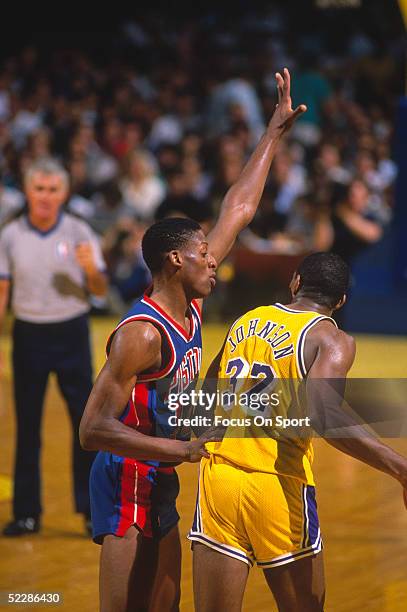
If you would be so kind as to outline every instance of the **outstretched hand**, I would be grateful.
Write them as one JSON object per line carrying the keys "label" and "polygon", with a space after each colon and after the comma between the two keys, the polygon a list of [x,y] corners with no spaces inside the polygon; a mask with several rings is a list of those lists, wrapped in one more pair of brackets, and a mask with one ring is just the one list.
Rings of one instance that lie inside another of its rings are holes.
{"label": "outstretched hand", "polygon": [[198,438],[187,443],[187,458],[184,460],[194,463],[200,461],[202,457],[209,458],[210,456],[209,452],[205,449],[205,444],[209,442],[221,442],[225,432],[225,428],[219,427],[210,427]]}
{"label": "outstretched hand", "polygon": [[292,102],[290,92],[290,74],[287,68],[284,68],[283,72],[283,76],[278,72],[276,76],[278,96],[278,103],[269,124],[269,129],[274,130],[272,129],[282,130],[283,133],[290,129],[296,119],[308,109],[304,104],[300,104],[294,111],[292,108]]}

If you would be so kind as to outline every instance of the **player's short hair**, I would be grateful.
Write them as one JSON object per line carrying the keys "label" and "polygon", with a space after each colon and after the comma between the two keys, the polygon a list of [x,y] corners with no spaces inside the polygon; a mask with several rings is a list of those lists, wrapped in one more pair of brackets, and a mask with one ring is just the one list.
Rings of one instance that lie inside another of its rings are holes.
{"label": "player's short hair", "polygon": [[316,303],[333,309],[347,291],[349,286],[350,274],[349,267],[341,257],[334,253],[318,252],[310,255],[305,258],[298,267],[297,272],[300,276],[300,283],[298,295],[313,299]]}
{"label": "player's short hair", "polygon": [[173,250],[181,249],[201,227],[198,222],[188,218],[182,218],[175,217],[171,218],[166,218],[155,223],[145,232],[142,241],[142,251],[143,257],[152,274],[161,271],[167,254]]}

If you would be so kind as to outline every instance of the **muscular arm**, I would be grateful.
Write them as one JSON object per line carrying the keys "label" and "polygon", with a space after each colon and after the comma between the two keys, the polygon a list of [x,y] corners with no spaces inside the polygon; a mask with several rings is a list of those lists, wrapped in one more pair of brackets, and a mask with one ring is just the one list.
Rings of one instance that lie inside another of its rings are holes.
{"label": "muscular arm", "polygon": [[276,76],[279,99],[279,103],[265,133],[258,144],[243,170],[238,180],[228,191],[222,203],[219,218],[215,226],[208,236],[209,250],[219,264],[230,251],[239,232],[249,224],[254,216],[261,198],[272,161],[283,133],[289,129],[296,118],[306,110],[304,104],[292,111],[290,92],[290,78],[289,71],[284,69],[284,79],[278,72]]}
{"label": "muscular arm", "polygon": [[[307,399],[312,412],[312,421],[317,431],[325,436],[326,441],[339,450],[397,479],[402,485],[404,489],[404,500],[407,508],[407,459],[403,457],[384,444],[345,409],[343,405],[344,390],[347,374],[354,361],[355,351],[355,344],[352,338],[328,323],[320,323],[313,331],[309,341],[316,346],[316,355],[307,377]],[[345,437],[329,437],[330,431],[342,429]]]}
{"label": "muscular arm", "polygon": [[161,335],[150,323],[135,322],[127,324],[117,332],[113,340],[109,357],[99,375],[88,400],[81,422],[79,434],[82,447],[87,450],[105,450],[122,456],[144,460],[154,460],[168,462],[178,462],[191,460],[192,447],[196,442],[186,442],[153,437],[145,435],[122,423],[119,419],[129,399],[139,373],[161,364]]}

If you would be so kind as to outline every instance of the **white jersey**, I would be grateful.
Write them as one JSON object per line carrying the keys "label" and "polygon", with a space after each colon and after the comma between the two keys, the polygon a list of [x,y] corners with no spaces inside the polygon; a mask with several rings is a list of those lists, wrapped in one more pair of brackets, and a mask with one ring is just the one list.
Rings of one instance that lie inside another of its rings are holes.
{"label": "white jersey", "polygon": [[76,259],[75,249],[80,243],[91,242],[98,269],[104,270],[105,266],[97,237],[87,223],[70,214],[62,212],[53,228],[44,233],[31,225],[26,213],[7,223],[0,233],[0,279],[8,279],[12,281],[12,309],[17,319],[35,323],[49,323],[65,321],[86,313],[89,309],[89,302],[85,276]]}

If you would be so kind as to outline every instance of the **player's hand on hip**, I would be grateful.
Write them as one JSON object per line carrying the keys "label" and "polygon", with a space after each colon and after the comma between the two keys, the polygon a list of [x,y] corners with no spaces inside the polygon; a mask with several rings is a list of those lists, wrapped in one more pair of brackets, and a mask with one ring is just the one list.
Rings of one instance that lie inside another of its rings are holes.
{"label": "player's hand on hip", "polygon": [[284,132],[289,129],[297,118],[307,110],[307,108],[304,104],[300,104],[296,109],[292,110],[292,102],[290,92],[290,74],[287,68],[284,68],[282,76],[278,71],[276,74],[278,97],[278,103],[269,124],[269,130],[281,130]]}
{"label": "player's hand on hip", "polygon": [[187,442],[187,451],[185,460],[192,463],[199,462],[203,456],[205,458],[210,458],[210,453],[205,449],[205,444],[209,442],[218,442],[222,441],[224,432],[225,430],[221,428],[217,428],[213,427],[204,432],[201,436],[195,440]]}
{"label": "player's hand on hip", "polygon": [[75,253],[77,261],[79,265],[86,274],[91,275],[96,271],[96,264],[93,251],[92,245],[88,242],[84,242],[77,245],[75,249]]}

